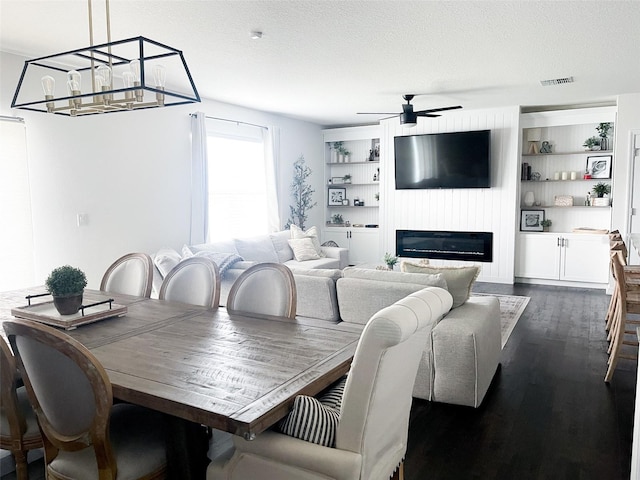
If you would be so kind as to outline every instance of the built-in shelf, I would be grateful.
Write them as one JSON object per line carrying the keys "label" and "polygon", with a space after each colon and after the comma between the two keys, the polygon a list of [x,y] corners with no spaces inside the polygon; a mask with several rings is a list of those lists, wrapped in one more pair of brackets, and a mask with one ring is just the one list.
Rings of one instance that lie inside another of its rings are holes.
{"label": "built-in shelf", "polygon": [[379,185],[379,182],[370,182],[368,183],[330,183],[326,185],[329,187],[336,187],[355,186],[366,186]]}
{"label": "built-in shelf", "polygon": [[581,151],[559,152],[546,153],[530,154],[522,154],[523,157],[542,157],[550,156],[573,155],[582,155],[586,154],[589,155],[593,155],[613,153],[613,150],[591,150],[587,151]]}
{"label": "built-in shelf", "polygon": [[575,182],[584,181],[582,182],[606,181],[610,182],[612,178],[593,178],[587,179],[581,178],[577,178],[572,180],[571,179],[561,180],[563,179],[555,180],[548,179],[542,180],[522,180],[523,183],[543,183],[552,182],[550,183],[557,182]]}
{"label": "built-in shelf", "polygon": [[331,205],[326,208],[378,208],[378,205],[358,205],[360,206],[352,205]]}
{"label": "built-in shelf", "polygon": [[601,206],[575,205],[569,206],[547,205],[539,205],[529,206],[521,205],[521,209],[527,210],[546,209],[566,209],[577,208],[600,209],[604,209],[611,208],[611,206]]}
{"label": "built-in shelf", "polygon": [[327,165],[336,166],[360,165],[365,164],[380,164],[379,160],[376,160],[372,161],[358,161],[352,162],[354,161],[346,162],[326,162]]}

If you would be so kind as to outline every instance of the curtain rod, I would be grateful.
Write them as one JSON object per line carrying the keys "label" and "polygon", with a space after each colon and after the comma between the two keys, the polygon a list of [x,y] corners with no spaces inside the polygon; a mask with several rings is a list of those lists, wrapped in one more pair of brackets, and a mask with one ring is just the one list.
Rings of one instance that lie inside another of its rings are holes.
{"label": "curtain rod", "polygon": [[12,121],[24,123],[24,118],[22,117],[16,117],[12,116],[0,115],[0,120],[7,121]]}
{"label": "curtain rod", "polygon": [[[251,126],[263,129],[268,129],[268,127],[261,125],[251,123],[242,121],[233,120],[205,115],[205,119],[210,119],[228,122],[238,124],[242,124]],[[191,112],[190,116],[194,116],[196,114]]]}

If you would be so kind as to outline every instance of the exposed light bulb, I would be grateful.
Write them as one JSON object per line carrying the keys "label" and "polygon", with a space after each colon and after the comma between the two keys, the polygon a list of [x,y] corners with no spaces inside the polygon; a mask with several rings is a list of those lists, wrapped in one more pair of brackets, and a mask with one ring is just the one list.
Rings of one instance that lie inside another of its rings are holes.
{"label": "exposed light bulb", "polygon": [[96,95],[94,95],[94,102],[98,103],[102,103],[103,101],[102,89],[104,80],[102,76],[96,73],[94,77],[95,87],[95,93],[99,93]]}
{"label": "exposed light bulb", "polygon": [[[135,75],[132,71],[125,71],[122,75],[124,87],[126,88],[130,88],[134,87]],[[125,99],[128,109],[133,109],[133,104],[134,92],[130,90],[124,92],[125,94]]]}
{"label": "exposed light bulb", "polygon": [[72,90],[80,92],[81,90],[81,84],[82,80],[81,76],[79,72],[75,70],[67,71],[67,79],[68,79],[67,83],[69,87],[70,91]]}
{"label": "exposed light bulb", "polygon": [[140,61],[136,59],[137,60],[132,60],[129,64],[130,70],[131,72],[134,76],[134,81],[140,81]]}
{"label": "exposed light bulb", "polygon": [[112,69],[108,66],[103,64],[103,65],[98,66],[96,70],[98,75],[103,78],[103,87],[106,87],[107,91],[111,89],[112,79]]}
{"label": "exposed light bulb", "polygon": [[165,87],[166,77],[166,68],[162,65],[155,65],[153,68],[153,72],[155,84],[156,87],[160,87],[164,88]]}
{"label": "exposed light bulb", "polygon": [[53,96],[55,88],[55,79],[51,76],[47,75],[42,77],[41,81],[43,89],[45,96]]}

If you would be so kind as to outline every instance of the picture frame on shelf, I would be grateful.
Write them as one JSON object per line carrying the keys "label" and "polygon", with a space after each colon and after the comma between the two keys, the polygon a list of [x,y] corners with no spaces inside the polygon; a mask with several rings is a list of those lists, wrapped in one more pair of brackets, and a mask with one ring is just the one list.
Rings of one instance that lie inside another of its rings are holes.
{"label": "picture frame on shelf", "polygon": [[331,177],[329,183],[334,185],[339,184],[343,184],[345,183],[343,177]]}
{"label": "picture frame on shelf", "polygon": [[607,179],[611,178],[612,160],[612,155],[599,155],[597,156],[588,156],[587,161],[586,170],[591,173],[591,179]]}
{"label": "picture frame on shelf", "polygon": [[346,197],[346,188],[336,187],[328,187],[328,206],[343,206],[343,201]]}
{"label": "picture frame on shelf", "polygon": [[521,210],[521,214],[520,231],[541,232],[543,231],[543,227],[541,223],[545,217],[545,211],[541,209],[536,209],[534,210],[528,209]]}

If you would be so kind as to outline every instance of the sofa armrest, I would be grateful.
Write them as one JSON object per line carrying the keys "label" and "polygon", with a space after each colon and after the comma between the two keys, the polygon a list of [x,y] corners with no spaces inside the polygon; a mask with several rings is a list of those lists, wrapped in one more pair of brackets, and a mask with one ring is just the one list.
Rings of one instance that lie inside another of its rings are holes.
{"label": "sofa armrest", "polygon": [[340,247],[335,247],[321,246],[321,250],[327,257],[332,258],[339,259],[339,268],[342,269],[349,265],[349,253],[348,249]]}

